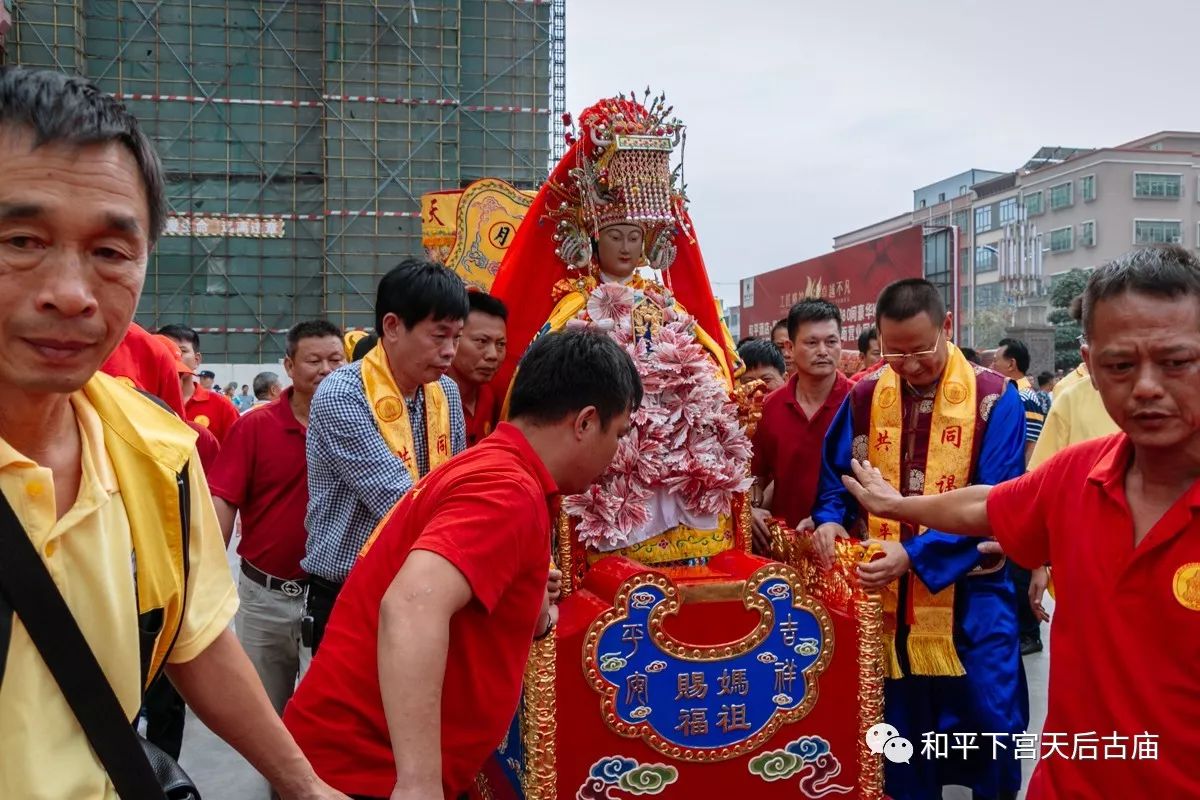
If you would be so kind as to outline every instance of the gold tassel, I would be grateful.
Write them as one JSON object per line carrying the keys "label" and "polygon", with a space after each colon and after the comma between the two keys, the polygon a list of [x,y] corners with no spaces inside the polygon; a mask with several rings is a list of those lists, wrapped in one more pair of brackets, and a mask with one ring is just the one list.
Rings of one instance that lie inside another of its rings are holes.
{"label": "gold tassel", "polygon": [[964,676],[966,672],[961,663],[951,637],[937,634],[919,634],[911,630],[908,639],[908,653],[911,672],[915,675],[938,676]]}
{"label": "gold tassel", "polygon": [[897,679],[905,677],[899,663],[896,646],[894,631],[884,633],[883,640],[885,673],[885,677],[892,679]]}

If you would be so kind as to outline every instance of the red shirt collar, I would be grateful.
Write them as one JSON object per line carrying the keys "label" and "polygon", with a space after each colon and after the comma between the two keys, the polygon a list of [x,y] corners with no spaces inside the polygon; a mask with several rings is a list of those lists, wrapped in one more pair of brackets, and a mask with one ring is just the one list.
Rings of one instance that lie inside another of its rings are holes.
{"label": "red shirt collar", "polygon": [[194,382],[193,386],[194,390],[190,401],[201,402],[206,402],[212,394],[212,391],[206,388],[197,381]]}
{"label": "red shirt collar", "polygon": [[[851,380],[837,370],[835,380],[825,401],[822,406],[822,410],[831,407],[839,406],[852,385]],[[802,410],[796,398],[796,389],[798,382],[798,374],[793,374],[782,389],[786,403],[802,413]],[[839,392],[844,385],[845,391]]]}
{"label": "red shirt collar", "polygon": [[[1088,480],[1105,488],[1108,493],[1124,495],[1124,480],[1132,461],[1134,453],[1132,443],[1126,433],[1111,434],[1112,441],[1088,473]],[[1200,481],[1196,481],[1187,491],[1188,505],[1194,508],[1200,507]]]}
{"label": "red shirt collar", "polygon": [[541,458],[532,447],[522,432],[515,426],[507,422],[501,422],[485,442],[496,441],[506,444],[516,449],[539,482],[544,493],[548,499],[553,499],[559,494],[559,490],[553,478],[550,474]]}
{"label": "red shirt collar", "polygon": [[278,398],[267,406],[254,413],[274,413],[285,430],[293,430],[303,432],[304,428],[296,418],[290,404],[293,393],[294,387],[289,386],[282,392]]}

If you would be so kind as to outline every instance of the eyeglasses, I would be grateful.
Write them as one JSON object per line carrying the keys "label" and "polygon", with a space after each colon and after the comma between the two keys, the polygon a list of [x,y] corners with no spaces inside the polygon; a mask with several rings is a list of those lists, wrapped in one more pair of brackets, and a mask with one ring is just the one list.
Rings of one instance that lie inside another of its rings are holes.
{"label": "eyeglasses", "polygon": [[[913,359],[919,359],[929,357],[937,354],[944,334],[944,330],[940,330],[934,345],[931,349],[911,353],[897,354],[882,352],[881,358],[890,362],[903,362]],[[881,351],[885,346],[881,339]]]}

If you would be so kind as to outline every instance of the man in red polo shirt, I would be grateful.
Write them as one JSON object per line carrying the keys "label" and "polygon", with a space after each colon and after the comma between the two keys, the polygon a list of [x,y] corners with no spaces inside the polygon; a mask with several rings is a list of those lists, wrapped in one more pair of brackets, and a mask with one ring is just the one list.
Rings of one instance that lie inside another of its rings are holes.
{"label": "man in red polo shirt", "polygon": [[552,511],[558,494],[581,492],[607,468],[642,396],[641,384],[630,356],[607,335],[581,331],[550,334],[536,340],[522,360],[510,400],[510,422],[500,424],[492,435],[426,476],[380,523],[344,585],[313,663],[285,712],[284,721],[323,778],[342,791],[360,797],[402,799],[456,798],[468,789],[487,757],[501,742],[517,708],[531,640],[550,633],[558,609],[548,603],[547,589]]}
{"label": "man in red polo shirt", "polygon": [[1008,557],[1031,568],[1051,561],[1057,590],[1051,651],[1048,708],[1037,766],[1027,792],[1030,800],[1092,798],[1200,798],[1200,740],[1195,729],[1200,713],[1200,419],[1200,260],[1179,246],[1140,249],[1093,271],[1083,298],[1084,358],[1107,411],[1123,432],[1068,447],[1025,476],[993,487],[981,485],[943,494],[899,498],[870,464],[854,463],[856,478],[843,477],[848,489],[872,512],[949,532],[994,536]]}
{"label": "man in red polo shirt", "polygon": [[185,412],[176,359],[155,341],[154,337],[138,324],[132,323],[118,346],[100,368],[102,372],[132,384],[136,388],[149,393],[163,401],[181,418],[185,417]]}
{"label": "man in red polo shirt", "polygon": [[474,445],[493,430],[499,415],[499,407],[490,384],[506,354],[506,331],[507,309],[500,300],[486,293],[473,291],[468,293],[470,311],[464,325],[456,354],[448,373],[458,386],[462,400],[468,447]]}
{"label": "man in red polo shirt", "polygon": [[242,515],[242,534],[237,550],[241,557],[240,602],[234,630],[255,667],[277,712],[282,714],[309,652],[300,645],[306,575],[300,564],[307,537],[304,520],[308,500],[305,438],[310,402],[321,380],[346,361],[340,328],[322,319],[298,323],[289,330],[284,367],[293,384],[272,402],[240,418],[231,428],[209,482],[225,541],[229,544],[237,512]]}
{"label": "man in red polo shirt", "polygon": [[[766,554],[770,541],[765,522],[772,516],[780,518],[793,528],[811,529],[810,513],[816,497],[821,465],[821,450],[827,430],[852,384],[838,369],[841,352],[841,319],[839,309],[827,300],[807,299],[794,305],[789,312],[787,322],[794,372],[783,387],[767,397],[753,441],[752,473],[754,477],[752,522],[756,552]],[[766,490],[773,484],[770,503],[765,502]]]}
{"label": "man in red polo shirt", "polygon": [[208,429],[216,438],[222,444],[229,430],[240,415],[231,401],[222,394],[205,388],[195,379],[195,373],[203,362],[199,347],[199,334],[193,329],[184,325],[172,324],[160,328],[158,333],[174,341],[181,349],[183,361],[190,368],[190,372],[182,377],[186,419]]}

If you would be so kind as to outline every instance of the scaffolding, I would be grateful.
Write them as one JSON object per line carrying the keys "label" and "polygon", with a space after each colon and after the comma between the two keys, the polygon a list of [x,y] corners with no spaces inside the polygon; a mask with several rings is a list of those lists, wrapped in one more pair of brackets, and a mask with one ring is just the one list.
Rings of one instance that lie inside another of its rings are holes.
{"label": "scaffolding", "polygon": [[498,177],[526,189],[541,185],[560,146],[565,97],[564,0],[17,0],[5,60],[86,75],[126,103],[158,145],[166,169],[171,216],[149,269],[137,319],[148,327],[184,321],[203,333],[202,349],[210,362],[261,363],[283,355],[283,334],[294,321],[323,316],[347,328],[371,327],[377,278],[405,256],[421,254],[419,197],[425,192],[462,187],[482,177]]}

